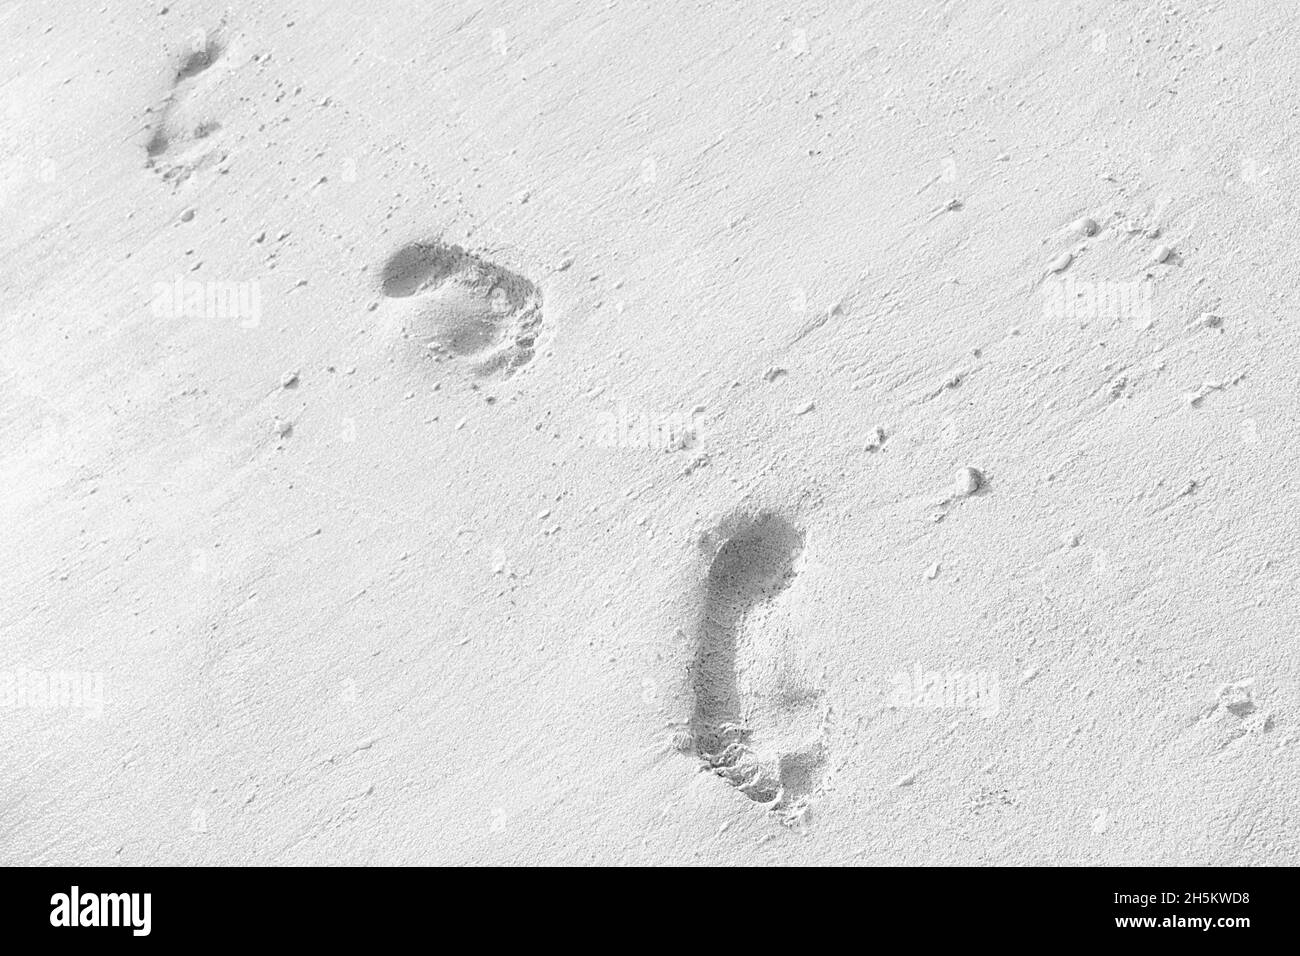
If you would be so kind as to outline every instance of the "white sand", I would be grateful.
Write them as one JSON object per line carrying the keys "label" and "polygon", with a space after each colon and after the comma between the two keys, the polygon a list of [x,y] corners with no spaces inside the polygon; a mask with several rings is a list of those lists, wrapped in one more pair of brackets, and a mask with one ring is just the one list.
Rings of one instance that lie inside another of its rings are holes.
{"label": "white sand", "polygon": [[1296,24],[1291,3],[654,3],[196,2],[20,3],[0,7],[0,222],[0,779],[0,863],[1298,863],[1297,539]]}

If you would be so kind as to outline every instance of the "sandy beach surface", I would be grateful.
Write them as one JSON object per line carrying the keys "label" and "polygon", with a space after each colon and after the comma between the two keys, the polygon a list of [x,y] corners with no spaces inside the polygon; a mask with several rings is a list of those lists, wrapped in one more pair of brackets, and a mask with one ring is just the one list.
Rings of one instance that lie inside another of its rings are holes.
{"label": "sandy beach surface", "polygon": [[5,2],[0,9],[0,495],[0,864],[1298,864],[1300,445],[1295,9],[1283,0],[1119,2],[344,2]]}

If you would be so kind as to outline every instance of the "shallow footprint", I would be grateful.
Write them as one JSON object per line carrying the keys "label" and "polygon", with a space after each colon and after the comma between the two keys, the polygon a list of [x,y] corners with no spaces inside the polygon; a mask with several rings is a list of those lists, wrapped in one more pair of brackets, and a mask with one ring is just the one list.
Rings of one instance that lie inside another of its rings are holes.
{"label": "shallow footprint", "polygon": [[220,34],[210,34],[200,31],[189,49],[176,66],[171,91],[145,145],[147,167],[159,172],[165,180],[177,185],[198,171],[214,165],[222,159],[215,136],[222,124],[212,117],[224,107],[220,79],[202,76],[224,58],[227,52],[227,43]]}
{"label": "shallow footprint", "polygon": [[694,747],[703,763],[753,800],[768,805],[788,819],[800,815],[824,780],[825,721],[820,692],[810,685],[792,659],[798,624],[781,598],[796,578],[804,543],[803,533],[779,514],[767,512],[755,516],[732,519],[705,540],[713,554],[704,588],[691,673],[694,706],[689,723]]}
{"label": "shallow footprint", "polygon": [[436,241],[409,244],[390,256],[381,271],[381,291],[391,300],[407,300],[402,332],[437,355],[464,361],[475,374],[509,376],[532,360],[542,322],[540,289],[524,277],[460,247]]}

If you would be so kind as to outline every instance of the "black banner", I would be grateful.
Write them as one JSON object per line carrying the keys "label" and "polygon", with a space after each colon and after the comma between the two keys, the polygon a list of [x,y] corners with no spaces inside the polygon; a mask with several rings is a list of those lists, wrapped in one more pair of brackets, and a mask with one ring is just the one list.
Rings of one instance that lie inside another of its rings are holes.
{"label": "black banner", "polygon": [[449,872],[424,869],[64,869],[14,868],[4,870],[0,907],[8,943],[49,944],[71,936],[79,944],[147,945],[151,942],[340,944],[397,941],[428,930],[431,920],[460,928],[497,912],[486,924],[493,932],[568,925],[576,931],[615,919],[668,934],[735,932],[747,919],[755,933],[847,928],[852,920],[883,941],[901,934],[919,945],[1133,940],[1140,945],[1201,939],[1216,946],[1291,940],[1292,871],[1284,869],[860,869],[842,872],[675,870],[644,887],[646,876],[574,871],[541,875],[527,872]]}

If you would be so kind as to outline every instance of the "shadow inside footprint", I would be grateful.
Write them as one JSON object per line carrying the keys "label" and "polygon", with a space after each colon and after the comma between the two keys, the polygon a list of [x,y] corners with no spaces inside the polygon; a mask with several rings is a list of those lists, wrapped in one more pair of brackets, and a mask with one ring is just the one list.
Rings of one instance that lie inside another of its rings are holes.
{"label": "shadow inside footprint", "polygon": [[391,298],[402,298],[411,296],[428,286],[437,284],[457,270],[467,255],[458,247],[435,242],[409,244],[391,256],[384,265],[381,275],[381,287],[384,295]]}
{"label": "shadow inside footprint", "polygon": [[[810,794],[820,782],[823,759],[819,722],[810,719],[821,695],[784,671],[777,657],[785,632],[773,632],[768,614],[793,580],[804,543],[804,534],[779,514],[764,513],[720,529],[721,543],[712,559],[705,584],[691,675],[694,703],[689,725],[696,752],[704,763],[756,802],[788,807]],[[754,674],[748,694],[741,684],[741,675],[750,667]]]}
{"label": "shadow inside footprint", "polygon": [[455,245],[431,241],[409,244],[391,255],[380,271],[380,291],[389,299],[412,300],[403,332],[437,353],[470,360],[476,375],[509,374],[531,361],[542,320],[540,290],[524,277]]}
{"label": "shadow inside footprint", "polygon": [[218,39],[210,38],[202,41],[200,46],[187,54],[182,60],[177,69],[174,79],[174,85],[178,85],[188,79],[200,74],[214,64],[220,57],[224,50],[224,46]]}
{"label": "shadow inside footprint", "polygon": [[701,616],[693,677],[695,706],[691,724],[697,747],[702,755],[720,755],[733,740],[741,718],[736,659],[739,625],[746,614],[756,605],[763,603],[783,590],[793,570],[794,559],[802,547],[802,535],[778,515],[762,515],[730,536],[718,551],[710,566]]}
{"label": "shadow inside footprint", "polygon": [[166,152],[170,146],[170,138],[163,127],[159,126],[158,128],[154,129],[146,146],[146,154],[151,159],[160,156]]}

